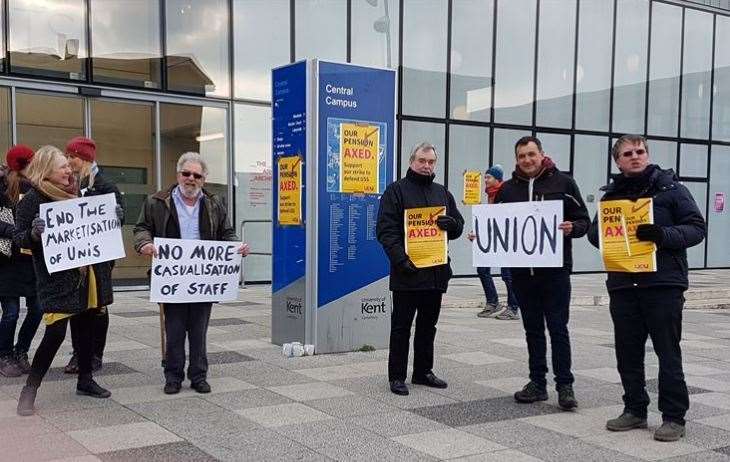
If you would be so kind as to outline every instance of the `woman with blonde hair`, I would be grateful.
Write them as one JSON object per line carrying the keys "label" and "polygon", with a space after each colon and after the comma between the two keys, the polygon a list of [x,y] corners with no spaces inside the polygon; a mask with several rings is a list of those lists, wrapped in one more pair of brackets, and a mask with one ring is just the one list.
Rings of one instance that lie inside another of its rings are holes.
{"label": "woman with blonde hair", "polygon": [[22,416],[33,415],[37,391],[66,335],[66,329],[69,322],[75,325],[79,333],[79,374],[76,388],[77,394],[107,399],[112,394],[97,384],[92,378],[92,349],[93,309],[110,304],[112,300],[112,293],[102,293],[98,290],[95,274],[95,268],[91,266],[59,271],[49,275],[46,267],[41,239],[46,223],[39,215],[41,204],[70,199],[78,197],[78,189],[66,157],[57,147],[44,146],[36,152],[28,168],[27,174],[32,186],[17,206],[14,241],[18,246],[32,249],[37,285],[37,295],[44,314],[43,319],[46,325],[45,333],[33,359],[30,373],[18,401],[17,413]]}

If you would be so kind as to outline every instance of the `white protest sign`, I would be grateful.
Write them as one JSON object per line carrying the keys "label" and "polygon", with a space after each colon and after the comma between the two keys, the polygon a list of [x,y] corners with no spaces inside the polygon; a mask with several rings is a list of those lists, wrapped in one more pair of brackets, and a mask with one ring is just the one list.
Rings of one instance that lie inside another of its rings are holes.
{"label": "white protest sign", "polygon": [[153,258],[151,270],[150,301],[160,303],[183,303],[206,302],[233,301],[237,299],[239,278],[242,256],[237,252],[242,242],[176,239],[154,238],[154,246],[158,254]]}
{"label": "white protest sign", "polygon": [[39,215],[45,222],[45,229],[41,237],[47,271],[52,273],[125,257],[124,247],[120,223],[116,214],[116,199],[113,193],[103,195],[86,197],[46,203],[40,205]]}
{"label": "white protest sign", "polygon": [[476,205],[472,207],[473,229],[476,236],[472,244],[473,263],[474,267],[563,267],[563,232],[557,227],[563,220],[563,202],[558,200],[542,201]]}

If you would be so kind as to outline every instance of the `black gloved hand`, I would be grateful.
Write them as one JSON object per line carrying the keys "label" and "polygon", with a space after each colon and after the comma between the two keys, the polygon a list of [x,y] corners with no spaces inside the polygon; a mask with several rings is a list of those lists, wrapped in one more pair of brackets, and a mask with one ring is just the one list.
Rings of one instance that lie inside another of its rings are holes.
{"label": "black gloved hand", "polygon": [[37,241],[40,240],[41,236],[45,229],[45,221],[37,216],[33,220],[31,224],[31,238]]}
{"label": "black gloved hand", "polygon": [[659,245],[663,241],[664,235],[663,231],[661,227],[655,224],[640,224],[636,230],[636,235],[638,240],[643,241],[650,241],[655,243]]}
{"label": "black gloved hand", "polygon": [[415,274],[418,270],[418,269],[410,259],[406,259],[398,265],[398,269],[403,273],[409,275]]}
{"label": "black gloved hand", "polygon": [[439,228],[448,232],[456,230],[457,224],[455,219],[447,215],[441,215],[436,219],[436,223]]}

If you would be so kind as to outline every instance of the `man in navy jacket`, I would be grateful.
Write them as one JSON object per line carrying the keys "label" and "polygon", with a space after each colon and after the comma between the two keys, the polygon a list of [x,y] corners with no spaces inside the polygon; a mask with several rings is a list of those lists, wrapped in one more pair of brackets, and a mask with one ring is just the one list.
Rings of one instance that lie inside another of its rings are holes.
{"label": "man in navy jacket", "polygon": [[[680,345],[684,292],[688,287],[688,266],[686,249],[702,242],[706,235],[705,221],[688,189],[680,183],[673,170],[663,170],[649,162],[649,152],[646,140],[639,135],[625,135],[617,140],[612,149],[612,155],[621,173],[615,176],[610,184],[602,188],[605,192],[602,200],[652,198],[654,223],[638,225],[635,236],[642,241],[650,241],[656,244],[656,271],[642,273],[608,272],[607,284],[610,299],[610,311],[614,326],[617,365],[624,390],[624,411],[618,418],[607,421],[607,430],[620,431],[647,427],[647,408],[650,399],[645,388],[644,360],[646,339],[650,336],[659,361],[659,409],[662,413],[663,425],[654,432],[654,439],[661,441],[676,441],[685,435],[685,415],[690,403],[683,372]],[[588,233],[589,241],[598,248],[600,227],[596,215]]]}

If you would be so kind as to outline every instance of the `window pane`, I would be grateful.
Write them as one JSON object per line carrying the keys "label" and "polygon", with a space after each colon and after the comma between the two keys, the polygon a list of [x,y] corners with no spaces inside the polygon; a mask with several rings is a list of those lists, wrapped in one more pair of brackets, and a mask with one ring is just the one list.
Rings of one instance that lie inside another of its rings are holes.
{"label": "window pane", "polygon": [[659,165],[663,169],[673,169],[676,173],[677,169],[677,143],[673,142],[656,140],[648,140],[649,147],[650,163]]}
{"label": "window pane", "polygon": [[[10,89],[6,87],[0,87],[0,150],[5,153],[10,147],[12,143],[11,128],[11,114],[10,93]],[[0,163],[4,164],[4,158]]]}
{"label": "window pane", "polygon": [[399,27],[399,0],[383,0],[379,2],[373,2],[369,0],[352,0],[351,31],[351,61],[356,64],[397,69],[399,60],[398,55]]}
{"label": "window pane", "polygon": [[308,58],[316,58],[343,61],[347,59],[347,3],[340,0],[297,0],[295,4],[295,52],[296,60]]}
{"label": "window pane", "polygon": [[[472,225],[471,206],[463,205],[463,174],[465,170],[471,170],[483,172],[488,168],[489,134],[489,127],[479,127],[450,125],[449,164],[449,191],[453,194],[458,208],[465,220],[464,233],[461,238],[449,242],[449,254],[452,260],[452,267],[456,275],[474,275],[476,271],[472,264],[471,243],[465,237]],[[486,195],[482,193],[482,202],[487,203]],[[484,180],[482,175],[482,190],[484,187]]]}
{"label": "window pane", "polygon": [[[242,220],[269,220],[264,223],[249,223],[245,225],[245,241],[251,245],[252,252],[271,253],[272,185],[271,142],[271,108],[267,107],[236,104],[235,109],[234,129],[235,133],[235,207],[236,213],[234,222],[236,231],[240,233]],[[245,281],[267,281],[271,279],[271,257],[264,255],[249,255],[245,264]]]}
{"label": "window pane", "polygon": [[690,144],[681,144],[680,161],[680,166],[679,175],[682,177],[694,177],[707,178],[708,146],[704,145]]}
{"label": "window pane", "polygon": [[290,62],[289,0],[233,0],[234,66],[234,97],[267,100],[271,100],[271,69]]}
{"label": "window pane", "polygon": [[[683,184],[688,188],[698,206],[699,210],[704,218],[706,214],[706,200],[707,196],[706,183],[692,182],[684,182]],[[705,264],[704,258],[705,254],[705,246],[708,240],[703,240],[700,244],[687,249],[687,257],[689,265],[689,268],[702,268]]]}
{"label": "window pane", "polygon": [[717,15],[716,36],[715,41],[716,45],[715,62],[713,112],[713,139],[717,140],[730,141],[730,17]]}
{"label": "window pane", "polygon": [[93,61],[93,81],[99,83],[108,83],[149,88],[161,88],[161,49],[159,4],[158,0],[91,0],[91,25]]}
{"label": "window pane", "polygon": [[678,127],[679,83],[681,47],[682,8],[661,3],[653,3],[652,15],[649,94],[648,134],[677,137]]}
{"label": "window pane", "polygon": [[504,175],[507,179],[511,178],[513,172],[516,164],[515,157],[515,144],[520,137],[531,135],[530,131],[503,129],[494,129],[493,151],[492,152],[492,165],[498,164],[503,167]]}
{"label": "window pane", "polygon": [[443,184],[444,180],[443,172],[445,167],[445,132],[444,125],[435,123],[421,122],[403,121],[402,126],[401,165],[401,177],[405,176],[406,173],[409,168],[409,159],[412,148],[422,142],[428,142],[432,144],[436,147],[437,156],[437,162],[435,170],[435,181]]}
{"label": "window pane", "polygon": [[73,96],[55,96],[47,94],[16,91],[16,117],[17,143],[25,144],[35,150],[44,145],[53,145],[63,150],[68,140],[76,136],[84,135],[84,116],[83,101],[81,97]]}
{"label": "window pane", "polygon": [[568,128],[572,127],[572,121],[575,33],[575,23],[576,5],[575,1],[555,0],[541,0],[540,5],[540,16],[537,83],[537,125]]}
{"label": "window pane", "polygon": [[226,109],[187,105],[162,103],[160,108],[162,168],[163,188],[167,188],[176,182],[176,166],[178,158],[185,152],[191,151],[200,153],[208,164],[209,173],[204,188],[227,200],[228,169],[227,160]]}
{"label": "window pane", "polygon": [[40,2],[33,0],[8,0],[10,68],[11,72],[15,72],[59,78],[78,80],[86,80],[85,59],[87,55],[85,28],[85,4],[83,0],[59,0],[51,2]]}
{"label": "window pane", "polygon": [[681,130],[681,136],[687,138],[694,138],[707,139],[709,135],[710,94],[711,84],[713,20],[713,15],[695,10],[685,9],[685,42],[684,46]]}
{"label": "window pane", "polygon": [[536,0],[511,0],[498,2],[495,92],[495,122],[532,125],[532,112],[535,34],[536,24]]}
{"label": "window pane", "polygon": [[645,116],[645,89],[647,58],[648,22],[648,10],[649,2],[645,0],[622,0],[618,2],[616,32],[614,86],[613,131],[620,133],[643,133]]}
{"label": "window pane", "polygon": [[[730,158],[730,146],[712,145],[712,163],[710,175],[710,212],[707,218],[708,222],[708,231],[707,235],[708,255],[707,266],[712,267],[725,267],[730,266],[730,248],[727,237],[730,236],[730,213],[728,209],[730,196]],[[724,212],[714,212],[715,194],[724,194]]]}
{"label": "window pane", "polygon": [[607,131],[609,124],[610,91],[611,83],[611,61],[613,28],[612,21],[606,18],[613,18],[613,2],[602,0],[581,0],[580,8],[577,75],[576,79],[576,128],[582,129]]}
{"label": "window pane", "polygon": [[198,0],[194,2],[187,0],[166,0],[167,81],[169,90],[208,96],[228,97],[229,93],[229,33],[228,0]]}
{"label": "window pane", "polygon": [[492,79],[491,70],[492,64],[493,0],[466,0],[452,4],[451,72],[450,93],[451,97],[450,112],[452,118],[465,120],[490,121]]}
{"label": "window pane", "polygon": [[425,116],[444,117],[446,105],[445,89],[446,85],[447,0],[404,0],[403,25],[403,63],[402,110],[404,114]]}
{"label": "window pane", "polygon": [[544,153],[551,158],[559,170],[566,172],[570,172],[570,154],[571,150],[570,143],[570,136],[566,135],[550,133],[537,133],[537,137],[541,140]]}
{"label": "window pane", "polygon": [[[591,219],[596,215],[599,201],[603,194],[599,189],[606,184],[607,176],[608,141],[606,137],[575,135],[574,177],[585,201]],[[604,268],[601,256],[597,249],[590,244],[587,239],[576,239],[572,242],[574,267],[575,271],[602,271]]]}
{"label": "window pane", "polygon": [[133,103],[94,99],[89,102],[91,109],[91,134],[97,146],[97,162],[101,172],[107,180],[112,181],[122,192],[125,209],[125,220],[122,229],[126,258],[117,260],[113,275],[116,284],[147,284],[147,271],[149,267],[149,259],[136,253],[133,246],[133,229],[147,196],[156,192],[155,131],[154,121],[155,107],[153,103]]}

